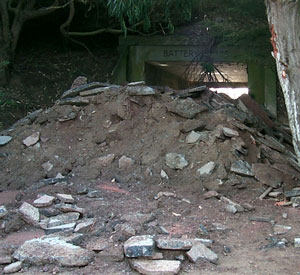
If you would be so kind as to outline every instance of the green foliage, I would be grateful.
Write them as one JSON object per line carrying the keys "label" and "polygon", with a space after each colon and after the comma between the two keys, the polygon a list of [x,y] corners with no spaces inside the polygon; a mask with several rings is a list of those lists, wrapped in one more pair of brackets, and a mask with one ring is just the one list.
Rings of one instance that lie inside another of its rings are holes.
{"label": "green foliage", "polygon": [[165,31],[174,32],[174,26],[191,20],[192,8],[192,0],[117,0],[109,0],[107,4],[109,15],[117,20],[125,34],[126,35],[128,28],[134,28],[134,30],[138,30],[147,33],[164,29]]}
{"label": "green foliage", "polygon": [[237,49],[237,56],[239,49],[243,50],[243,56],[239,56],[240,59],[246,61],[253,60],[251,61],[265,62],[268,57],[272,63],[272,60],[270,54],[271,48],[270,39],[270,34],[263,0],[201,0],[198,6],[195,7],[198,18],[202,18],[203,26],[208,30],[208,34],[214,38],[215,43],[220,49],[229,47]]}

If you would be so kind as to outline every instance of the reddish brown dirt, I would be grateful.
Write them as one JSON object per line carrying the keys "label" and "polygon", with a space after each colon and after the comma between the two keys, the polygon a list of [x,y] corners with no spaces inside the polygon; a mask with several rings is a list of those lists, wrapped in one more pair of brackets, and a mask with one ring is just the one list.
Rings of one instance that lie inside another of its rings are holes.
{"label": "reddish brown dirt", "polygon": [[[219,264],[215,265],[202,261],[192,264],[187,260],[183,262],[181,274],[299,274],[300,268],[298,259],[300,251],[292,246],[295,237],[300,237],[299,208],[275,206],[276,199],[267,198],[261,201],[258,198],[266,187],[252,177],[239,177],[230,171],[230,164],[241,157],[252,163],[270,161],[266,158],[250,151],[245,157],[237,156],[232,148],[237,144],[236,138],[217,137],[219,124],[233,128],[243,137],[247,148],[258,152],[259,144],[254,145],[248,131],[239,129],[234,126],[230,117],[224,109],[214,110],[199,114],[194,120],[204,121],[206,128],[212,135],[210,140],[191,145],[185,143],[186,134],[182,130],[182,126],[186,119],[167,111],[166,105],[174,99],[164,93],[148,97],[130,97],[122,89],[121,93],[107,93],[92,97],[90,106],[82,107],[55,106],[38,116],[35,122],[16,125],[14,130],[2,132],[13,136],[13,140],[8,144],[0,148],[0,153],[9,155],[0,159],[0,198],[9,211],[12,218],[23,201],[32,202],[40,194],[54,195],[58,193],[72,194],[75,198],[78,206],[88,210],[84,217],[94,217],[97,221],[92,231],[88,233],[81,245],[85,247],[88,241],[96,237],[110,239],[121,246],[125,239],[115,228],[117,224],[123,223],[122,216],[128,213],[152,213],[156,216],[153,222],[140,225],[137,229],[137,234],[161,234],[158,226],[163,226],[173,237],[209,238],[215,241],[211,249],[219,255]],[[82,268],[66,268],[49,265],[43,273],[76,274],[136,274],[130,267],[127,260],[120,262],[110,262],[97,254],[92,264]],[[233,214],[225,211],[225,203],[215,198],[205,200],[203,194],[208,186],[212,186],[210,182],[222,177],[225,184],[216,187],[220,193],[240,204],[249,203],[256,207],[254,211]],[[17,245],[28,238],[39,236],[43,233],[26,224],[15,232],[2,232],[2,242]],[[185,155],[190,164],[182,170],[171,169],[165,163],[165,155],[170,152],[177,152]],[[249,221],[252,216],[269,218],[278,224],[288,225],[293,228],[286,234],[274,236],[272,222]],[[54,185],[34,188],[41,179],[55,177],[58,172],[71,178],[66,182],[58,183]],[[197,169],[209,161],[215,161],[218,166],[211,176],[204,178],[197,177]],[[37,131],[41,134],[40,147],[27,147],[22,144],[22,140]],[[118,160],[124,155],[133,159],[135,164],[127,169],[120,169]],[[270,246],[269,237],[286,238],[287,246],[282,248]],[[84,187],[99,191],[98,197],[92,198],[77,193]],[[44,267],[29,266],[24,268],[24,274],[39,274]],[[110,165],[101,165],[99,158],[114,153],[115,158]],[[162,197],[157,200],[153,198],[161,191],[175,192],[176,197]],[[60,123],[59,119],[75,111],[77,118]],[[51,171],[45,172],[41,165],[48,161],[54,165]],[[162,179],[160,175],[162,169],[168,174],[169,180]],[[295,179],[290,185],[297,186],[299,174],[295,171]],[[165,258],[173,259],[176,255],[165,252]],[[224,253],[224,246],[228,246],[232,252]],[[238,183],[234,185],[230,183],[229,179],[235,179]],[[22,195],[16,201],[15,196],[21,191]],[[283,190],[292,188],[284,183]],[[282,217],[283,213],[289,214],[287,220]],[[199,229],[206,228],[207,233]],[[45,122],[42,116],[47,116]],[[262,135],[256,132],[252,135]],[[202,99],[195,99],[200,103]],[[224,227],[221,231],[219,225]]]}

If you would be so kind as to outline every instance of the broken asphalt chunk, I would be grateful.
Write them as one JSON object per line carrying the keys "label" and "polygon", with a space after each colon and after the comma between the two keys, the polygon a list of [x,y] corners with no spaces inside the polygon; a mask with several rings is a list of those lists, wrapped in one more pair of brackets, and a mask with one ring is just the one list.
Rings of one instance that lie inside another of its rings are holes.
{"label": "broken asphalt chunk", "polygon": [[152,255],[154,251],[155,245],[154,241],[153,236],[149,235],[144,235],[142,236],[134,236],[128,239],[124,244],[124,252],[127,257],[132,258],[139,257],[152,256]]}

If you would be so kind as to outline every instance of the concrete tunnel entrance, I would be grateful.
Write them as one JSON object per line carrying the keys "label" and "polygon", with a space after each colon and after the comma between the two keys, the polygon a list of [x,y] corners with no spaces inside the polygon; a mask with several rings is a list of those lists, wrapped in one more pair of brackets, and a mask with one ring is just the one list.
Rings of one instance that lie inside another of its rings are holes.
{"label": "concrete tunnel entrance", "polygon": [[217,89],[224,88],[241,89],[239,88],[249,89],[249,95],[268,110],[272,116],[277,117],[277,87],[276,83],[277,79],[274,61],[271,56],[263,62],[257,62],[255,56],[245,59],[240,57],[249,55],[245,50],[234,48],[217,48],[213,51],[208,53],[207,48],[208,37],[200,35],[196,37],[192,36],[175,35],[173,36],[154,36],[150,38],[146,37],[135,36],[119,37],[119,46],[120,58],[113,72],[113,83],[118,84],[145,80],[148,85],[168,86],[175,89],[182,89],[196,85],[198,74],[201,70],[200,65],[195,66],[193,71],[188,74],[184,73],[187,67],[197,60],[197,56],[208,56],[224,75],[228,76],[230,82],[210,81],[203,81],[208,87]]}
{"label": "concrete tunnel entrance", "polygon": [[211,89],[212,91],[224,93],[234,99],[238,98],[242,94],[248,94],[248,81],[247,64],[237,63],[233,62],[229,63],[221,62],[214,63],[214,65],[217,70],[213,72],[213,79],[208,79],[200,64],[191,62],[167,62],[149,61],[145,63],[145,80],[147,85],[167,86],[176,89],[183,89],[199,85],[199,81]]}

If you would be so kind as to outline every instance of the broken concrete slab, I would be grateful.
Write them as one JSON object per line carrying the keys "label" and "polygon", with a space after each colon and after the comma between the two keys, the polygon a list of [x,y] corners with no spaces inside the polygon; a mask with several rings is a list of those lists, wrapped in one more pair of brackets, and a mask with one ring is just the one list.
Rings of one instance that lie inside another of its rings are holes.
{"label": "broken concrete slab", "polygon": [[216,165],[215,162],[211,162],[213,161],[209,162],[197,170],[197,173],[201,176],[207,175],[211,175]]}
{"label": "broken concrete slab", "polygon": [[300,238],[294,238],[294,247],[296,248],[300,248]]}
{"label": "broken concrete slab", "polygon": [[200,139],[201,135],[201,134],[194,131],[192,131],[187,135],[186,139],[186,143],[188,144],[192,144],[195,143]]}
{"label": "broken concrete slab", "polygon": [[273,226],[273,231],[275,235],[278,235],[285,234],[293,228],[290,226],[288,226],[276,224],[276,225]]}
{"label": "broken concrete slab", "polygon": [[77,224],[74,230],[75,233],[86,233],[91,230],[92,226],[95,224],[95,220],[91,218],[92,219],[89,219],[83,220],[78,223]]}
{"label": "broken concrete slab", "polygon": [[185,239],[169,238],[158,237],[160,238],[156,239],[156,244],[158,248],[168,250],[190,250],[193,245],[193,241],[189,239]]}
{"label": "broken concrete slab", "polygon": [[39,140],[40,138],[40,132],[36,132],[34,133],[23,140],[23,144],[27,146],[28,147],[35,145]]}
{"label": "broken concrete slab", "polygon": [[57,204],[55,207],[63,212],[77,212],[81,214],[84,214],[85,213],[85,209],[78,207],[75,205],[70,204],[66,204],[62,203],[63,204]]}
{"label": "broken concrete slab", "polygon": [[9,274],[17,272],[21,270],[23,266],[23,265],[22,261],[18,261],[13,263],[12,263],[6,266],[5,265],[4,271],[3,269],[4,274]]}
{"label": "broken concrete slab", "polygon": [[59,215],[51,217],[50,218],[48,222],[48,228],[53,227],[74,222],[78,220],[80,216],[80,213],[76,212],[70,212],[68,213]]}
{"label": "broken concrete slab", "polygon": [[300,190],[296,190],[298,189],[294,190],[291,190],[284,192],[285,197],[287,198],[300,196]]}
{"label": "broken concrete slab", "polygon": [[41,196],[41,197],[37,199],[33,202],[34,206],[39,207],[44,207],[51,206],[53,202],[55,199],[55,197],[47,195],[45,195]]}
{"label": "broken concrete slab", "polygon": [[57,238],[39,238],[27,241],[16,250],[13,255],[15,259],[17,259],[20,261],[34,265],[54,264],[58,264],[62,266],[71,267],[75,267],[84,266],[88,264],[92,261],[93,257],[93,253],[87,250],[82,248],[66,242]]}
{"label": "broken concrete slab", "polygon": [[256,179],[261,182],[261,183],[271,187],[276,188],[280,187],[281,183],[283,182],[284,174],[276,169],[275,169],[270,165],[268,164],[256,163],[252,165],[252,171]]}
{"label": "broken concrete slab", "polygon": [[128,239],[124,244],[124,252],[127,257],[131,258],[152,256],[153,252],[154,252],[155,244],[153,237],[154,236],[148,235],[144,235],[140,236],[134,236]]}
{"label": "broken concrete slab", "polygon": [[236,203],[224,196],[223,195],[220,199],[221,201],[226,203],[232,207],[227,207],[226,209],[234,211],[234,209],[237,210],[233,213],[240,212],[244,212],[244,209],[240,204]]}
{"label": "broken concrete slab", "polygon": [[72,88],[64,92],[62,96],[61,95],[61,99],[73,97],[75,97],[79,95],[79,93],[84,91],[93,89],[101,87],[105,87],[109,85],[110,84],[98,82],[92,82],[87,84],[81,85],[77,87]]}
{"label": "broken concrete slab", "polygon": [[19,209],[19,211],[21,214],[23,219],[27,222],[33,225],[37,225],[40,219],[40,216],[39,211],[37,208],[26,202],[24,202]]}
{"label": "broken concrete slab", "polygon": [[169,275],[178,274],[180,270],[181,262],[176,260],[131,260],[130,263],[133,269],[137,270],[140,274],[151,275]]}
{"label": "broken concrete slab", "polygon": [[251,167],[249,163],[243,160],[240,160],[233,162],[231,166],[230,171],[240,175],[247,176],[254,176],[253,172],[252,171]]}
{"label": "broken concrete slab", "polygon": [[71,203],[71,204],[75,202],[74,197],[73,199],[72,195],[66,194],[62,194],[58,193],[57,195],[56,193],[56,197],[63,203]]}
{"label": "broken concrete slab", "polygon": [[134,96],[143,96],[154,95],[156,94],[156,90],[148,86],[127,86],[126,91],[129,95]]}
{"label": "broken concrete slab", "polygon": [[188,166],[188,161],[186,160],[184,155],[176,153],[170,153],[166,154],[166,165],[171,168],[174,169],[182,170],[184,167]]}
{"label": "broken concrete slab", "polygon": [[199,242],[200,243],[197,243],[186,253],[191,262],[196,263],[199,259],[203,259],[212,263],[217,264],[218,260],[218,255],[208,248],[203,244]]}
{"label": "broken concrete slab", "polygon": [[73,232],[74,228],[76,224],[75,222],[71,223],[55,226],[51,227],[47,227],[45,230],[45,233],[46,235],[55,233],[60,232]]}
{"label": "broken concrete slab", "polygon": [[[79,95],[82,97],[92,96],[100,94],[104,92],[106,92],[112,89],[114,86],[111,86],[107,87],[103,87],[95,88],[80,92]],[[116,87],[120,87],[118,86],[116,86]]]}
{"label": "broken concrete slab", "polygon": [[223,127],[222,129],[223,133],[226,137],[231,137],[229,138],[234,137],[238,137],[239,135],[238,131],[232,129],[227,127]]}
{"label": "broken concrete slab", "polygon": [[177,99],[173,101],[167,105],[167,109],[168,111],[176,114],[185,118],[189,118],[190,119],[194,118],[197,114],[208,110],[208,108],[204,105],[200,105],[195,102],[192,98],[188,98],[184,100],[178,99]]}
{"label": "broken concrete slab", "polygon": [[0,146],[3,146],[9,143],[12,139],[12,137],[10,136],[0,136]]}
{"label": "broken concrete slab", "polygon": [[65,105],[80,106],[84,106],[89,105],[90,101],[88,98],[79,97],[75,97],[73,98],[66,98],[59,101],[59,105]]}

